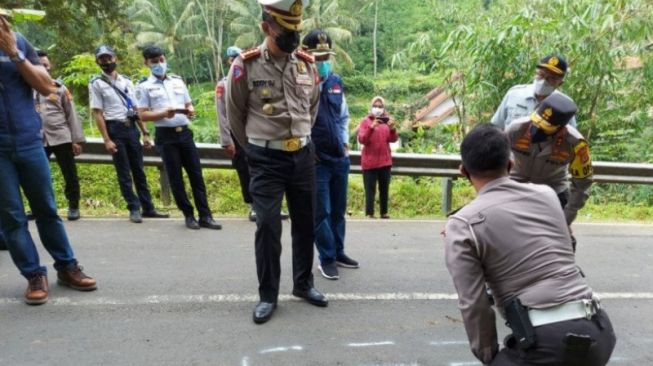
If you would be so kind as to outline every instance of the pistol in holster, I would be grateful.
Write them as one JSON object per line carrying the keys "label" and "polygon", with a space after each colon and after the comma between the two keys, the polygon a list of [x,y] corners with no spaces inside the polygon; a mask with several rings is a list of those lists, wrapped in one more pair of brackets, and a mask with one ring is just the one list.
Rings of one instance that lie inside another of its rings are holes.
{"label": "pistol in holster", "polygon": [[518,348],[522,350],[526,350],[536,346],[537,340],[534,328],[528,315],[528,308],[522,305],[520,300],[518,298],[514,298],[504,303],[504,308],[506,320],[506,324],[512,331],[514,339]]}

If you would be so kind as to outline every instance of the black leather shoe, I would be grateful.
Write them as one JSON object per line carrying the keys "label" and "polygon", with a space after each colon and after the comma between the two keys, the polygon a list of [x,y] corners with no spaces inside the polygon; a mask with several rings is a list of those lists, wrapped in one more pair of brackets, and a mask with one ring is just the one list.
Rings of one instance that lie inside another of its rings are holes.
{"label": "black leather shoe", "polygon": [[201,218],[199,222],[199,226],[202,227],[211,229],[216,230],[221,230],[222,226],[216,221],[212,218],[211,217],[207,217],[205,218]]}
{"label": "black leather shoe", "polygon": [[200,228],[200,226],[196,219],[194,217],[190,216],[185,218],[185,224],[187,228],[195,230],[199,230]]}
{"label": "black leather shoe", "polygon": [[257,324],[261,324],[267,322],[272,316],[276,308],[276,303],[265,302],[261,301],[256,306],[253,312],[253,321]]}
{"label": "black leather shoe", "polygon": [[292,294],[297,297],[303,298],[308,302],[313,305],[321,307],[327,307],[328,301],[326,297],[314,288],[312,287],[307,290],[301,290],[293,289]]}
{"label": "black leather shoe", "polygon": [[67,219],[70,221],[75,221],[79,219],[80,217],[80,213],[79,209],[73,208],[69,208],[68,210]]}
{"label": "black leather shoe", "polygon": [[162,213],[156,210],[152,210],[154,211],[144,212],[143,212],[142,216],[148,218],[169,218],[169,214],[165,213]]}
{"label": "black leather shoe", "polygon": [[142,223],[142,216],[139,210],[131,210],[130,213],[129,218],[131,222],[136,223]]}

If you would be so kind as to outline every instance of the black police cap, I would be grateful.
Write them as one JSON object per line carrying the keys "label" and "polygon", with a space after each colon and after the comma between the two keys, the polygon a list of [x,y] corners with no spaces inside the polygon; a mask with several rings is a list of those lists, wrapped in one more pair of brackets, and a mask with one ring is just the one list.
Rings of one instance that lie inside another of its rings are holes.
{"label": "black police cap", "polygon": [[543,120],[554,126],[565,126],[577,112],[577,107],[574,101],[570,98],[560,93],[553,93],[543,100],[531,117],[535,121],[541,121]]}
{"label": "black police cap", "polygon": [[114,50],[110,47],[106,45],[100,45],[95,49],[95,53],[96,59],[100,57],[101,56],[106,55],[115,56],[115,54]]}
{"label": "black police cap", "polygon": [[543,68],[548,70],[558,75],[563,76],[566,74],[568,65],[564,57],[558,54],[554,54],[543,57],[540,61],[537,66],[539,68]]}
{"label": "black police cap", "polygon": [[332,48],[333,46],[332,39],[324,30],[320,29],[313,29],[305,36],[302,42],[302,48],[315,56],[320,56],[330,54],[335,54]]}

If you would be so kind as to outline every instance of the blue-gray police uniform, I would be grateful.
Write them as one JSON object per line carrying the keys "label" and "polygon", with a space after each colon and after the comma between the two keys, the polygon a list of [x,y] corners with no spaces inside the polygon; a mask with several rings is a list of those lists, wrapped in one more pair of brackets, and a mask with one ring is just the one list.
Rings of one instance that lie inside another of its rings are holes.
{"label": "blue-gray police uniform", "polygon": [[[134,86],[130,79],[119,74],[114,81],[111,76],[103,74],[93,78],[89,84],[90,107],[94,110],[101,110],[109,137],[116,146],[117,152],[112,155],[113,164],[115,168],[122,196],[126,202],[129,211],[137,211],[141,209],[145,213],[155,212],[154,206],[144,170],[143,157],[143,148],[140,142],[140,133],[135,123],[127,119],[129,110],[135,110],[135,101]],[[132,182],[136,189],[136,195],[132,186]],[[116,89],[123,93],[123,97]]]}
{"label": "blue-gray police uniform", "polygon": [[[205,185],[202,172],[198,150],[193,139],[193,133],[188,127],[190,121],[184,113],[177,113],[171,118],[164,118],[154,122],[156,130],[155,139],[155,144],[162,158],[167,171],[173,195],[178,208],[182,211],[185,217],[194,217],[194,210],[185,190],[182,171],[182,167],[186,170],[191,186],[194,200],[200,220],[211,219],[212,215],[208,204]],[[178,76],[168,75],[163,80],[151,75],[138,83],[137,90],[137,107],[158,111],[172,108],[182,110],[186,109],[192,102],[187,88],[183,80]]]}
{"label": "blue-gray police uniform", "polygon": [[[532,114],[540,103],[535,96],[534,85],[532,84],[525,84],[515,85],[507,92],[492,118],[491,123],[504,130],[506,130],[512,121],[518,118],[529,116]],[[574,117],[568,122],[571,126],[576,127],[576,118]],[[565,94],[556,89],[553,93]]]}

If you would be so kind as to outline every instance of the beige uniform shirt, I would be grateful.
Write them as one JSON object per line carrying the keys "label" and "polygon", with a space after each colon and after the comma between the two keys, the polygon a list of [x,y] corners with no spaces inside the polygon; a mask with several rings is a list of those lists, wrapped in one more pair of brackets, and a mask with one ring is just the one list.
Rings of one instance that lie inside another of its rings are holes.
{"label": "beige uniform shirt", "polygon": [[[227,120],[236,139],[243,147],[247,145],[247,138],[270,140],[281,140],[293,137],[304,137],[309,136],[316,117],[319,98],[319,79],[313,63],[302,58],[293,53],[281,59],[276,59],[269,54],[266,41],[258,49],[245,51],[234,62],[227,77],[226,92],[226,102]],[[255,56],[247,57],[253,51]]]}
{"label": "beige uniform shirt", "polygon": [[529,182],[539,184],[545,184],[553,188],[557,194],[569,189],[569,199],[564,211],[567,223],[571,224],[576,217],[578,212],[584,205],[589,196],[589,190],[593,182],[593,171],[588,144],[580,133],[573,127],[567,126],[549,140],[539,143],[530,143],[530,130],[531,124],[529,116],[514,121],[507,129],[515,164],[511,172],[511,178],[521,182]]}
{"label": "beige uniform shirt", "polygon": [[51,94],[47,97],[35,92],[35,103],[42,120],[45,146],[55,146],[67,143],[84,143],[85,139],[81,125],[76,113],[72,96],[65,86],[56,83],[57,88],[56,92]]}
{"label": "beige uniform shirt", "polygon": [[592,292],[581,276],[575,264],[568,227],[556,195],[548,186],[520,183],[504,177],[490,182],[479,191],[476,199],[449,217],[445,231],[445,253],[446,263],[459,297],[459,305],[472,351],[476,357],[484,363],[490,363],[498,349],[495,315],[486,294],[486,283],[492,291],[497,305],[503,314],[501,304],[517,296],[525,306],[533,308],[545,308],[576,300],[591,298]]}

